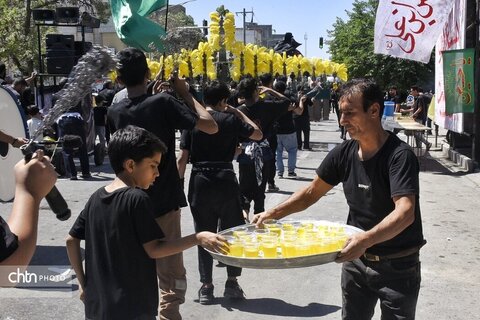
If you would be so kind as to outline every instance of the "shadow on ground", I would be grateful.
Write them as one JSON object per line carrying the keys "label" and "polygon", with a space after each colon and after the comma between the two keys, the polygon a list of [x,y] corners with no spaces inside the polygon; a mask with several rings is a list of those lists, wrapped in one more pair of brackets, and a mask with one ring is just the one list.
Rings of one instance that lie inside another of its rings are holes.
{"label": "shadow on ground", "polygon": [[271,298],[261,298],[259,299],[248,299],[239,301],[223,299],[217,299],[221,300],[220,305],[230,311],[237,310],[254,314],[259,314],[275,316],[282,316],[287,318],[292,317],[320,317],[338,311],[341,307],[332,305],[326,305],[318,303],[311,303],[306,306],[300,306],[288,303],[282,300]]}

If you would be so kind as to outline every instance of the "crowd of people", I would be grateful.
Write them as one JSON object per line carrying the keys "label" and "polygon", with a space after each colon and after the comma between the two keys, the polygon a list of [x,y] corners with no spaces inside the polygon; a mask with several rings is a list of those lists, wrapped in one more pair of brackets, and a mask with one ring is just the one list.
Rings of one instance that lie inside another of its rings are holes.
{"label": "crowd of people", "polygon": [[[417,158],[409,146],[394,134],[384,130],[381,123],[385,99],[382,89],[371,80],[355,79],[339,87],[305,74],[299,79],[263,75],[259,80],[248,76],[235,85],[214,81],[205,84],[201,99],[188,83],[174,73],[167,82],[150,81],[150,72],[144,52],[128,47],[118,53],[117,81],[125,88],[118,92],[109,84],[97,95],[93,109],[96,133],[101,143],[107,145],[109,160],[116,177],[110,184],[94,192],[72,226],[66,241],[68,256],[77,276],[87,319],[175,319],[181,319],[180,306],[185,300],[187,284],[182,251],[198,245],[199,304],[211,304],[214,298],[212,273],[213,259],[205,250],[228,252],[227,240],[216,232],[251,221],[261,227],[264,219],[278,219],[307,208],[317,201],[336,185],[342,183],[349,208],[347,223],[366,231],[351,236],[335,261],[342,263],[342,319],[368,319],[372,317],[377,300],[381,301],[382,319],[414,319],[420,284],[420,249],[424,244],[419,203],[419,168]],[[27,265],[35,249],[39,202],[55,182],[56,176],[41,150],[28,164],[22,161],[16,166],[17,192],[9,222],[1,219],[0,264],[8,264],[12,261]],[[333,149],[319,166],[313,181],[273,208],[265,208],[265,191],[279,191],[273,178],[296,178],[297,150],[311,150],[309,137],[310,121],[328,120],[332,109],[336,114],[343,142]],[[84,117],[81,106],[76,106],[57,120],[59,135],[79,135],[85,141],[79,129]],[[245,299],[245,294],[238,281],[242,269],[228,265],[223,296],[230,299]],[[182,209],[189,202],[196,233],[182,238],[180,219]],[[0,140],[17,147],[28,141],[1,132]],[[89,178],[88,157],[83,154],[80,158],[83,177]],[[417,119],[427,112],[417,100],[412,111]],[[38,108],[28,107],[33,126],[40,120]],[[176,130],[181,130],[180,154],[175,153]],[[187,189],[184,183],[187,163],[193,165]],[[68,158],[70,178],[76,177],[75,162]],[[26,231],[19,228],[20,210],[24,220],[31,228]],[[39,186],[36,182],[47,177],[49,183]],[[85,241],[85,258],[81,254],[81,241]],[[286,169],[282,158],[285,149],[288,160]],[[238,161],[238,179],[232,162]]]}

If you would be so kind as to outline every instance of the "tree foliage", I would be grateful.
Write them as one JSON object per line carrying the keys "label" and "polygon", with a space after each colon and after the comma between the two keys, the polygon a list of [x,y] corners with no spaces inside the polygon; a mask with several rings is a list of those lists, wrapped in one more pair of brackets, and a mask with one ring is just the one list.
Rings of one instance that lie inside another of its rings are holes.
{"label": "tree foliage", "polygon": [[350,78],[367,77],[374,78],[377,83],[385,88],[391,85],[395,85],[402,91],[407,90],[412,84],[419,84],[428,89],[433,88],[434,68],[434,64],[433,53],[429,64],[425,64],[417,62],[374,53],[374,32],[376,11],[379,1],[377,0],[354,0],[352,11],[347,11],[348,18],[347,22],[337,17],[336,21],[333,25],[333,30],[328,31],[331,40],[329,40],[330,52],[332,60],[347,65]]}
{"label": "tree foliage", "polygon": [[[76,6],[80,6],[82,12],[86,11],[101,19],[104,23],[110,14],[108,4],[100,0],[73,0],[69,1],[61,0],[27,0],[23,1],[13,0],[0,0],[0,32],[2,39],[2,46],[0,46],[0,60],[7,63],[12,71],[25,75],[29,74],[36,68],[38,68],[38,48],[37,31],[32,16],[32,9],[53,9],[57,7]],[[48,30],[43,29],[49,33],[54,31],[54,27],[48,27]],[[44,36],[40,41],[44,42]]]}
{"label": "tree foliage", "polygon": [[[165,54],[171,54],[180,53],[182,48],[191,50],[197,48],[199,42],[205,40],[205,37],[200,29],[195,28],[194,18],[181,11],[168,12],[167,31],[167,35],[164,42],[165,44]],[[154,14],[152,19],[156,21],[161,26],[165,27],[165,10],[161,10]],[[154,54],[154,56],[158,56],[159,54]]]}

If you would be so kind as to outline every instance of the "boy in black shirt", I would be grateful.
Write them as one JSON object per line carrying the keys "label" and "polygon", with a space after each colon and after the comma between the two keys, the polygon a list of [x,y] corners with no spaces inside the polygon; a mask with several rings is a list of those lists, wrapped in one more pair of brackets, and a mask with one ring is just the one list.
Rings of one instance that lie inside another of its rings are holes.
{"label": "boy in black shirt", "polygon": [[[195,245],[200,245],[214,251],[222,251],[225,244],[222,237],[209,232],[203,232],[191,235],[172,241],[162,241],[163,233],[159,226],[154,222],[153,211],[149,198],[142,189],[147,189],[159,174],[158,167],[166,147],[155,135],[139,127],[129,126],[118,131],[113,135],[108,150],[111,165],[117,176],[111,184],[96,191],[89,200],[73,226],[67,239],[67,252],[81,287],[81,298],[85,304],[85,316],[89,319],[156,319],[158,304],[158,293],[156,275],[155,259],[177,253]],[[85,239],[85,273],[82,264],[80,246],[81,239]]]}
{"label": "boy in black shirt", "polygon": [[[189,130],[196,128],[209,134],[215,133],[218,129],[216,124],[210,115],[200,103],[196,101],[188,90],[185,80],[179,78],[176,73],[171,79],[171,86],[177,96],[181,98],[183,102],[165,92],[152,95],[147,93],[147,81],[150,75],[145,55],[140,50],[133,48],[127,48],[116,54],[120,65],[117,69],[118,81],[126,86],[128,97],[109,107],[107,118],[111,132],[129,125],[136,125],[153,133],[167,145],[168,150],[162,159],[159,169],[162,173],[147,191],[153,205],[155,220],[164,232],[165,240],[181,238],[180,213],[180,208],[187,205],[176,164],[175,153],[175,129],[184,129]],[[160,320],[181,319],[179,307],[184,302],[187,285],[182,253],[157,260],[157,272],[161,294],[159,316]],[[153,87],[153,92],[158,92],[163,83],[158,80]]]}
{"label": "boy in black shirt", "polygon": [[[193,165],[190,180],[188,198],[194,219],[196,232],[205,231],[216,232],[218,227],[222,230],[244,224],[239,186],[232,164],[239,138],[247,138],[259,141],[262,137],[262,133],[256,124],[248,118],[240,111],[228,105],[227,100],[230,95],[229,87],[225,84],[214,81],[204,89],[204,99],[207,111],[212,115],[219,127],[219,131],[211,136],[196,129],[186,134],[182,134],[182,143],[190,152],[190,158]],[[198,256],[200,279],[202,286],[199,291],[199,303],[204,304],[209,304],[213,302],[212,266],[213,262],[212,256],[202,248],[198,247]],[[224,296],[228,298],[244,298],[243,292],[236,279],[241,273],[241,268],[227,266],[228,279],[225,285]],[[222,193],[222,198],[217,197]]]}

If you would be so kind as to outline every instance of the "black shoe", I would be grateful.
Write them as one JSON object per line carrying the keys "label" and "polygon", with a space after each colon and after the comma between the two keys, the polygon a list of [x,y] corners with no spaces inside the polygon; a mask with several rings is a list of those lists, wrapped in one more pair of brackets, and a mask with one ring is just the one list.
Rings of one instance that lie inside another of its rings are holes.
{"label": "black shoe", "polygon": [[288,175],[288,177],[291,177],[296,178],[297,176],[298,175],[294,172],[289,172]]}
{"label": "black shoe", "polygon": [[223,263],[219,261],[218,261],[216,265],[216,267],[225,267],[227,266]]}
{"label": "black shoe", "polygon": [[237,281],[238,280],[227,280],[225,284],[225,288],[224,295],[225,298],[234,299],[245,299],[245,295],[242,289],[239,285]]}
{"label": "black shoe", "polygon": [[278,187],[274,184],[268,184],[268,187],[267,192],[275,192],[280,190],[279,187]]}
{"label": "black shoe", "polygon": [[82,174],[82,178],[84,179],[88,179],[92,178],[92,176],[89,172],[89,174]]}
{"label": "black shoe", "polygon": [[283,179],[283,173],[279,173],[278,176],[278,178]]}
{"label": "black shoe", "polygon": [[213,296],[214,287],[213,285],[209,287],[207,287],[204,285],[202,285],[198,292],[198,299],[200,304],[205,305],[212,304],[214,300],[214,294]]}
{"label": "black shoe", "polygon": [[78,180],[78,177],[76,176],[72,176],[71,175],[70,180]]}

